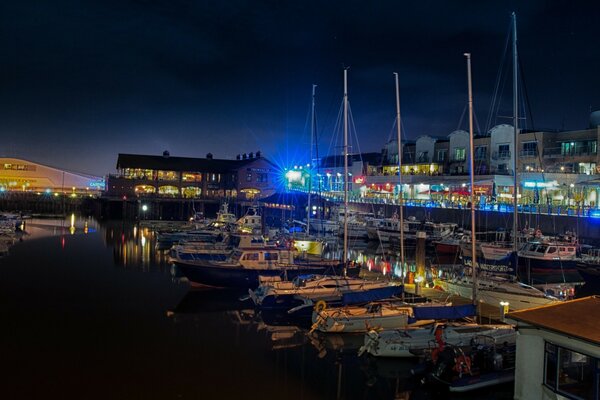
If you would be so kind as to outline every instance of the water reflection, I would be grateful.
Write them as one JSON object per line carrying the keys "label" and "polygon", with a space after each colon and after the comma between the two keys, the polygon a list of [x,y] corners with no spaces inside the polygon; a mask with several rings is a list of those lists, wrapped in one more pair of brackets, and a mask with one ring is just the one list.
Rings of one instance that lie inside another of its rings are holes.
{"label": "water reflection", "polygon": [[164,251],[159,251],[155,249],[157,233],[148,227],[139,227],[138,225],[125,222],[110,222],[105,224],[104,229],[104,236],[107,247],[113,248],[114,261],[116,265],[129,269],[140,269],[143,271],[149,271],[156,268],[161,271],[169,271],[168,254]]}

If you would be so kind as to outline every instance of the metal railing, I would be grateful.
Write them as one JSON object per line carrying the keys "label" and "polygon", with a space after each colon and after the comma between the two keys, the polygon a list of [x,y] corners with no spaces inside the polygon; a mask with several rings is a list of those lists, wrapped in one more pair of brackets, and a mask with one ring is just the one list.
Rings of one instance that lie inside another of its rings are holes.
{"label": "metal railing", "polygon": [[497,160],[501,160],[510,159],[511,157],[511,152],[509,151],[494,151],[492,155],[492,159]]}
{"label": "metal railing", "polygon": [[545,148],[543,154],[544,158],[558,158],[563,157],[584,156],[597,155],[597,149],[589,146],[584,147],[578,147],[572,148],[567,150],[561,147]]}
{"label": "metal railing", "polygon": [[538,150],[536,149],[525,149],[527,150],[522,150],[519,152],[519,156],[524,157],[537,157],[538,155]]}

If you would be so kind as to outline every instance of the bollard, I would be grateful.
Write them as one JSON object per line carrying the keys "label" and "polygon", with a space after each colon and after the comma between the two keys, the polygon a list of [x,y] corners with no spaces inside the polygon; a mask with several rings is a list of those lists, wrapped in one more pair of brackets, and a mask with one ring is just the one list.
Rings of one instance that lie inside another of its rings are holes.
{"label": "bollard", "polygon": [[426,232],[418,231],[416,234],[416,252],[415,256],[416,260],[416,264],[415,293],[420,296],[421,293],[421,285],[424,280],[425,276],[426,249]]}
{"label": "bollard", "polygon": [[500,304],[500,311],[501,321],[504,322],[505,322],[505,316],[509,311],[509,302],[501,301]]}

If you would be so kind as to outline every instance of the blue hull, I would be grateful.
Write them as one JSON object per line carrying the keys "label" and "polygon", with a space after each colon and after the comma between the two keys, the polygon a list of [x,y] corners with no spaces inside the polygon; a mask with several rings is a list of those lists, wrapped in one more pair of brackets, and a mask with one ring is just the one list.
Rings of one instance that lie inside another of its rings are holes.
{"label": "blue hull", "polygon": [[[517,258],[514,252],[508,256],[501,259],[487,259],[482,256],[477,258],[477,266],[479,267],[479,271],[482,271],[487,273],[516,275],[517,271]],[[472,263],[472,258],[467,255],[463,255],[463,264],[470,267]]]}
{"label": "blue hull", "polygon": [[[344,294],[332,295],[326,295],[312,299],[315,303],[319,300],[325,300],[327,305],[332,307],[339,306],[357,304],[386,299],[402,294],[402,286],[392,286]],[[294,294],[283,294],[281,295],[271,295],[263,298],[260,308],[264,310],[279,311],[286,311],[305,303],[301,296]],[[312,314],[312,307],[305,307]]]}
{"label": "blue hull", "polygon": [[202,260],[203,261],[225,261],[231,252],[227,252],[225,253],[179,253],[179,259],[186,261]]}
{"label": "blue hull", "polygon": [[175,261],[177,269],[191,282],[202,285],[217,287],[240,288],[256,288],[259,284],[259,276],[278,276],[284,279],[292,279],[299,275],[312,274],[341,274],[343,269],[341,264],[334,268],[330,266],[325,267],[321,265],[311,264],[299,266],[264,269],[248,269],[237,267],[232,267],[209,265],[203,265],[189,264],[179,261]]}

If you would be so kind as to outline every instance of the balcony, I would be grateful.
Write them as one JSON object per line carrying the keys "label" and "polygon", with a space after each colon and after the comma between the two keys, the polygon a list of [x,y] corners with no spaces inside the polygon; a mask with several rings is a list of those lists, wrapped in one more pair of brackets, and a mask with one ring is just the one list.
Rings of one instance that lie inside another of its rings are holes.
{"label": "balcony", "polygon": [[511,158],[511,152],[509,151],[494,151],[492,155],[492,159],[497,160],[507,160]]}
{"label": "balcony", "polygon": [[465,162],[466,160],[466,155],[452,155],[451,159],[450,157],[450,161],[451,163],[458,162]]}
{"label": "balcony", "polygon": [[519,152],[519,156],[522,157],[528,158],[529,157],[537,157],[538,155],[538,150],[536,149],[524,149]]}
{"label": "balcony", "polygon": [[595,147],[585,146],[577,147],[566,150],[561,147],[549,148],[544,149],[544,158],[558,158],[580,156],[594,156],[597,154],[597,150]]}

